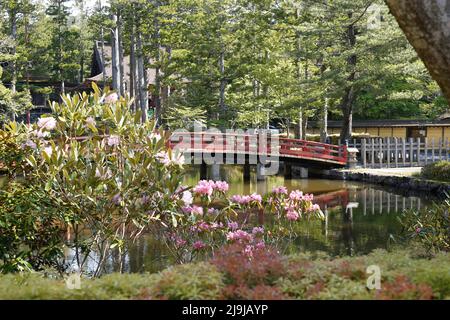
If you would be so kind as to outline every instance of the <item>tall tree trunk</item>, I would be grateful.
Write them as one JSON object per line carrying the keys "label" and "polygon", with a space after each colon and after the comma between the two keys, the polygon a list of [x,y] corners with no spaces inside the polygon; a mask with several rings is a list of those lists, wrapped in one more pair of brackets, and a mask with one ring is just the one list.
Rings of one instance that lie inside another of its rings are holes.
{"label": "tall tree trunk", "polygon": [[132,106],[133,111],[137,110],[137,104],[138,104],[136,100],[137,95],[135,92],[137,86],[136,85],[136,64],[135,43],[135,37],[134,22],[134,18],[131,26],[130,39],[130,69],[129,80],[130,86],[129,90],[131,99],[132,98],[134,98]]}
{"label": "tall tree trunk", "polygon": [[120,61],[119,52],[119,42],[118,21],[118,17],[114,13],[112,19],[114,23],[114,27],[111,31],[112,53],[112,86],[114,90],[116,90],[119,95],[121,94],[120,79],[121,78],[120,73],[120,66],[119,59]]}
{"label": "tall tree trunk", "polygon": [[432,76],[440,86],[449,103],[450,101],[450,1],[440,0],[385,0],[390,9],[391,13],[394,15],[409,41],[423,61]]}
{"label": "tall tree trunk", "polygon": [[105,88],[106,84],[106,67],[105,63],[106,63],[105,57],[104,42],[104,29],[102,26],[101,31],[101,49],[102,75],[103,88]]}
{"label": "tall tree trunk", "polygon": [[[16,45],[17,37],[17,13],[15,8],[10,11],[11,34],[11,36],[12,40],[13,38],[13,43],[12,54],[15,55],[17,50],[17,43]],[[14,57],[14,59],[12,63],[12,72],[11,89],[14,94],[16,92],[17,74],[17,64]]]}
{"label": "tall tree trunk", "polygon": [[[161,53],[160,32],[160,28],[158,18],[159,17],[155,16],[154,21],[154,29],[155,27],[154,37],[156,41],[155,46],[156,46],[155,55],[156,64],[155,75],[155,89],[152,96],[154,103],[155,109],[154,116],[156,121],[160,123],[162,113],[161,102],[161,77],[162,79],[161,70]],[[158,7],[158,2],[156,4]]]}
{"label": "tall tree trunk", "polygon": [[[351,71],[349,76],[346,80],[350,83],[345,90],[344,96],[341,104],[341,108],[343,113],[343,120],[342,127],[340,135],[340,142],[343,144],[350,140],[352,135],[352,124],[353,106],[355,98],[354,86],[353,82],[354,82],[356,76],[356,72],[357,58],[356,54],[352,54],[348,59],[347,63]],[[356,31],[355,26],[356,25],[352,24],[347,27],[347,38],[349,49],[353,48],[356,44]],[[349,12],[348,17],[350,18],[354,15]]]}
{"label": "tall tree trunk", "polygon": [[148,107],[148,86],[145,71],[142,40],[142,35],[140,31],[138,31],[137,38],[137,58],[138,80],[138,87],[140,103],[140,107],[142,112],[142,120],[144,123],[147,119]]}
{"label": "tall tree trunk", "polygon": [[226,111],[225,102],[225,91],[226,87],[225,70],[225,51],[223,47],[222,49],[219,58],[219,68],[220,78],[219,99],[219,109],[221,114],[224,115]]}
{"label": "tall tree trunk", "polygon": [[[15,56],[16,53],[16,49],[17,45],[16,46],[17,36],[17,13],[15,8],[13,8],[10,12],[11,34],[11,36],[13,40],[13,45],[12,52]],[[12,63],[12,70],[11,89],[12,93],[16,93],[17,73],[17,64],[14,56],[14,59]],[[12,121],[15,121],[16,116],[16,112],[14,111],[13,110],[11,117]]]}
{"label": "tall tree trunk", "polygon": [[324,143],[327,141],[328,134],[328,130],[327,126],[328,122],[328,98],[325,98],[324,104],[323,106],[321,123],[320,130],[320,140],[323,144]]}
{"label": "tall tree trunk", "polygon": [[117,40],[118,48],[118,52],[119,62],[118,60],[119,68],[119,79],[120,93],[123,97],[124,96],[127,89],[124,85],[124,54],[122,38],[122,18],[119,10],[117,17],[117,34],[118,42]]}

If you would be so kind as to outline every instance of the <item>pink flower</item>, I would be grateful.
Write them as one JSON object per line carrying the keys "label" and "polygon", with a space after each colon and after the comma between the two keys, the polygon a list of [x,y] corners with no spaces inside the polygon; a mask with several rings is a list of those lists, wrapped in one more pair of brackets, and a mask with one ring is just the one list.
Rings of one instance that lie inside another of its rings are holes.
{"label": "pink flower", "polygon": [[111,104],[111,103],[115,103],[117,102],[119,98],[117,93],[113,93],[109,95],[105,98],[105,102]]}
{"label": "pink flower", "polygon": [[265,247],[265,243],[262,241],[261,241],[256,244],[256,248],[260,249],[264,249]]}
{"label": "pink flower", "polygon": [[199,240],[200,241],[196,241],[193,245],[193,248],[196,250],[200,250],[206,247],[205,243]]}
{"label": "pink flower", "polygon": [[112,201],[114,204],[119,205],[122,200],[122,199],[119,193],[117,193],[117,194],[113,196]]}
{"label": "pink flower", "polygon": [[40,130],[34,130],[30,133],[33,135],[37,137],[38,138],[44,138],[49,136],[51,134],[48,132],[43,132]]}
{"label": "pink flower", "polygon": [[38,121],[37,124],[40,129],[45,129],[50,131],[54,129],[56,126],[56,120],[52,117],[44,117],[46,118],[41,117]]}
{"label": "pink flower", "polygon": [[36,143],[35,143],[31,140],[27,140],[26,142],[22,144],[22,148],[28,147],[34,149],[38,148],[37,147]]}
{"label": "pink flower", "polygon": [[193,189],[194,192],[200,195],[207,196],[211,196],[213,192],[214,188],[214,182],[210,183],[212,182],[206,180],[202,180],[198,182],[198,184]]}
{"label": "pink flower", "polygon": [[415,230],[418,235],[422,230],[423,229],[419,227]]}
{"label": "pink flower", "polygon": [[94,118],[92,117],[88,117],[85,122],[86,122],[86,125],[95,126],[96,124],[96,122]]}
{"label": "pink flower", "polygon": [[207,222],[203,221],[199,222],[197,226],[199,232],[200,231],[208,231],[210,230],[210,226]]}
{"label": "pink flower", "polygon": [[183,192],[182,201],[184,202],[185,206],[191,205],[193,203],[193,199],[192,194],[190,191],[185,191]]}
{"label": "pink flower", "polygon": [[288,192],[287,188],[283,186],[281,186],[273,188],[272,192],[276,194],[287,194]]}
{"label": "pink flower", "polygon": [[253,253],[254,247],[250,245],[247,245],[244,250],[244,254],[248,256],[250,258],[254,257],[253,256]]}
{"label": "pink flower", "polygon": [[259,202],[262,202],[262,196],[258,194],[254,193],[251,195],[250,196],[251,201],[257,202],[261,203]]}
{"label": "pink flower", "polygon": [[251,199],[252,200],[250,196],[247,195],[243,196],[239,195],[233,195],[230,200],[235,203],[243,205],[250,203]]}
{"label": "pink flower", "polygon": [[47,147],[46,148],[45,146],[44,151],[47,155],[49,157],[53,156],[52,155],[53,150],[51,146]]}
{"label": "pink flower", "polygon": [[112,135],[108,137],[107,142],[108,146],[118,146],[120,142],[120,140],[119,136],[115,135]]}
{"label": "pink flower", "polygon": [[229,190],[229,186],[227,182],[223,181],[216,181],[214,185],[216,190],[218,190],[220,192],[224,192],[224,193],[228,191]]}
{"label": "pink flower", "polygon": [[306,194],[303,196],[303,200],[306,201],[312,201],[314,197],[313,194]]}
{"label": "pink flower", "polygon": [[286,215],[286,218],[291,221],[295,221],[298,220],[299,216],[299,215],[296,211],[290,210],[289,210]]}
{"label": "pink flower", "polygon": [[298,190],[295,190],[290,193],[289,197],[291,200],[295,200],[299,201],[303,199],[303,192]]}
{"label": "pink flower", "polygon": [[237,241],[235,240],[242,241],[251,241],[253,238],[253,236],[245,231],[241,230],[237,230],[233,232],[229,232],[227,235],[227,240],[230,241]]}
{"label": "pink flower", "polygon": [[228,222],[228,228],[233,231],[237,230],[239,226],[238,223],[233,221],[234,222]]}
{"label": "pink flower", "polygon": [[264,228],[262,227],[254,227],[252,231],[252,233],[253,235],[262,234],[264,233]]}
{"label": "pink flower", "polygon": [[203,215],[203,208],[199,206],[194,205],[194,206],[191,207],[191,212],[189,213],[196,215]]}
{"label": "pink flower", "polygon": [[176,239],[176,245],[179,247],[184,246],[186,244],[186,240],[184,240],[180,238],[178,239]]}

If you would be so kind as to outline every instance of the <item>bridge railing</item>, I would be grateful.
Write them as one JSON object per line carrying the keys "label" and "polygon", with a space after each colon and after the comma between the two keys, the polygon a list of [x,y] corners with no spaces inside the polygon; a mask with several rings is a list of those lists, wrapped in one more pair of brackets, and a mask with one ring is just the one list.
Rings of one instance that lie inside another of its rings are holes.
{"label": "bridge railing", "polygon": [[310,141],[295,139],[276,137],[272,138],[270,135],[262,136],[255,134],[247,134],[196,132],[178,132],[173,133],[169,141],[169,146],[173,148],[176,147],[182,150],[186,150],[204,152],[227,152],[253,154],[265,154],[275,156],[286,156],[294,158],[304,158],[314,160],[321,160],[338,163],[343,165],[347,163],[348,154],[346,146],[340,146]]}
{"label": "bridge railing", "polygon": [[348,157],[347,147],[344,145],[341,146],[321,143],[317,142],[303,140],[286,138],[280,138],[280,154],[283,154],[302,158],[319,159],[327,160],[341,163],[346,165]]}

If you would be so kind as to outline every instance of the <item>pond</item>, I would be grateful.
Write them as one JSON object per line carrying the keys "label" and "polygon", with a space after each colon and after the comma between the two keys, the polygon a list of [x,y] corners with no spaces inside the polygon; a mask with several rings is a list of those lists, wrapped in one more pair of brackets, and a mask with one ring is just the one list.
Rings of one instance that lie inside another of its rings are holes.
{"label": "pond", "polygon": [[[299,179],[285,180],[283,176],[269,176],[266,181],[256,181],[256,172],[252,172],[250,183],[244,183],[243,178],[242,167],[236,166],[222,166],[220,174],[222,180],[227,181],[230,186],[229,195],[258,193],[263,194],[271,191],[273,187],[284,185],[290,190],[298,189],[315,195],[315,203],[319,204],[327,217],[326,222],[314,221],[302,221],[299,236],[281,245],[284,254],[297,252],[316,251],[322,251],[334,256],[358,255],[368,253],[377,248],[387,249],[398,238],[401,228],[397,218],[402,211],[412,209],[416,210],[426,207],[431,201],[421,197],[397,194],[382,187],[355,182],[321,179]],[[149,233],[138,240],[129,250],[125,258],[125,270],[129,272],[153,272],[158,271],[173,263],[164,245]],[[189,168],[185,180],[185,185],[195,185],[200,179],[199,168]],[[117,271],[116,263],[111,263],[110,268]]]}
{"label": "pond", "polygon": [[[388,248],[397,240],[401,230],[398,218],[402,211],[411,209],[418,210],[431,204],[427,196],[421,197],[410,195],[402,195],[382,187],[361,183],[322,179],[297,179],[285,180],[283,176],[270,176],[264,181],[256,181],[256,172],[252,172],[250,182],[244,184],[242,167],[236,166],[222,166],[220,172],[220,179],[228,182],[230,186],[229,195],[258,193],[263,194],[271,191],[273,187],[284,185],[290,190],[300,189],[305,193],[313,193],[315,197],[313,202],[319,204],[326,217],[326,221],[301,221],[298,230],[298,236],[281,244],[280,248],[283,254],[311,251],[322,251],[334,256],[358,255],[368,253],[377,248]],[[143,236],[130,246],[122,261],[124,272],[153,272],[158,271],[174,263],[173,259],[164,243],[151,233]],[[188,185],[195,185],[200,179],[200,170],[196,167],[189,167],[183,184]],[[107,267],[107,272],[118,271],[118,257],[113,256]],[[67,251],[66,256],[70,262],[72,252]]]}

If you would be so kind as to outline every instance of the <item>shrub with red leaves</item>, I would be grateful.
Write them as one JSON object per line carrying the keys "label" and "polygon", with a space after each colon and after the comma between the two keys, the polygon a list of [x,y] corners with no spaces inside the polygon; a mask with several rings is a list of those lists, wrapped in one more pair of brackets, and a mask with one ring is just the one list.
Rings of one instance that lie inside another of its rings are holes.
{"label": "shrub with red leaves", "polygon": [[273,249],[265,247],[264,248],[254,247],[251,257],[245,252],[246,245],[241,243],[233,243],[222,248],[214,255],[212,262],[219,270],[226,275],[226,281],[228,285],[242,286],[246,286],[250,288],[256,287],[260,285],[271,285],[277,279],[285,274],[286,270],[281,256]]}
{"label": "shrub with red leaves", "polygon": [[416,284],[412,283],[408,277],[402,275],[397,277],[392,281],[384,284],[381,290],[377,291],[376,298],[382,300],[404,300],[408,299],[421,300],[429,300],[433,298],[433,292],[431,287],[425,284]]}

